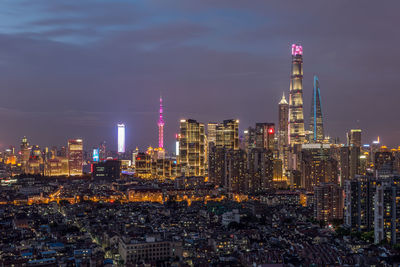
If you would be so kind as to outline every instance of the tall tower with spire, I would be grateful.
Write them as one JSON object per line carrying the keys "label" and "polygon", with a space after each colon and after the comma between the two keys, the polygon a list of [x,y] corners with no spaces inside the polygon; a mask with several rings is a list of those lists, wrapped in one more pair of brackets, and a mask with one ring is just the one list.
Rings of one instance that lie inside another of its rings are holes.
{"label": "tall tower with spire", "polygon": [[158,147],[163,149],[164,147],[164,126],[165,124],[163,118],[163,109],[162,98],[160,95],[160,102],[159,115],[158,126],[159,134],[159,138]]}
{"label": "tall tower with spire", "polygon": [[324,137],[323,118],[321,105],[320,90],[318,77],[315,74],[314,78],[314,82],[313,93],[311,110],[310,119],[310,129],[313,133],[313,138],[314,142],[316,142],[323,141]]}
{"label": "tall tower with spire", "polygon": [[303,50],[302,46],[297,44],[292,44],[292,56],[291,75],[290,84],[289,107],[289,141],[290,145],[300,144],[304,143],[305,137],[304,121],[303,104],[303,83],[302,85],[303,77]]}
{"label": "tall tower with spire", "polygon": [[289,142],[288,135],[289,109],[289,105],[285,98],[284,92],[282,98],[279,104],[279,131],[278,140],[279,158],[282,160],[284,173],[288,168],[288,146]]}

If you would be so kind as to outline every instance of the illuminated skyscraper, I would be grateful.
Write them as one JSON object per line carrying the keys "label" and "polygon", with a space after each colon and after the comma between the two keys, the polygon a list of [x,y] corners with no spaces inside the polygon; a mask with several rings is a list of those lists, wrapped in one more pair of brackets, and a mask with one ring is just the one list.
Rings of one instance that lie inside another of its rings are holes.
{"label": "illuminated skyscraper", "polygon": [[320,94],[319,81],[317,76],[314,76],[314,85],[313,90],[312,105],[310,117],[310,129],[313,133],[313,141],[317,142],[325,140],[324,139],[323,117],[322,115],[321,102]]}
{"label": "illuminated skyscraper", "polygon": [[82,139],[72,139],[68,140],[68,157],[69,175],[73,176],[76,175],[82,175],[83,159],[83,143]]}
{"label": "illuminated skyscraper", "polygon": [[304,123],[303,104],[303,86],[302,82],[303,78],[303,50],[301,45],[293,44],[292,47],[292,58],[291,75],[290,86],[289,109],[289,141],[290,145],[300,144],[304,143],[305,137]]}
{"label": "illuminated skyscraper", "polygon": [[212,143],[215,145],[217,141],[217,127],[218,123],[215,122],[211,122],[207,124],[207,139],[209,144]]}
{"label": "illuminated skyscraper", "polygon": [[[215,184],[227,188],[231,191],[238,192],[240,188],[244,188],[239,186],[239,176],[243,178],[244,156],[244,151],[239,151],[239,120],[224,120],[223,123],[208,123],[208,133],[212,140],[209,142],[208,153],[208,173],[210,181]],[[240,181],[241,184],[244,181]]]}
{"label": "illuminated skyscraper", "polygon": [[118,153],[125,153],[125,124],[119,124],[117,125],[118,129]]}
{"label": "illuminated skyscraper", "polygon": [[217,148],[223,148],[237,150],[239,149],[239,134],[238,130],[239,126],[239,120],[224,120],[223,123],[220,123],[216,125],[215,134],[215,143],[214,143]]}
{"label": "illuminated skyscraper", "polygon": [[187,176],[205,176],[205,160],[206,156],[205,143],[205,137],[204,124],[191,119],[186,120],[184,119],[180,121],[180,134],[178,135],[179,141],[179,154],[178,159],[181,166],[181,174]]}
{"label": "illuminated skyscraper", "polygon": [[288,116],[289,112],[289,105],[285,98],[285,97],[284,93],[281,100],[279,103],[279,130],[278,143],[279,155],[279,159],[281,159],[283,164],[283,169],[286,171],[288,168],[288,124],[289,120]]}
{"label": "illuminated skyscraper", "polygon": [[21,163],[23,171],[26,172],[26,169],[27,165],[30,155],[30,149],[28,141],[26,137],[24,136],[21,143]]}
{"label": "illuminated skyscraper", "polygon": [[164,136],[163,134],[164,130],[164,126],[165,124],[163,118],[163,110],[162,99],[160,96],[160,102],[159,117],[158,124],[159,136],[159,140],[158,144],[159,148],[164,148]]}

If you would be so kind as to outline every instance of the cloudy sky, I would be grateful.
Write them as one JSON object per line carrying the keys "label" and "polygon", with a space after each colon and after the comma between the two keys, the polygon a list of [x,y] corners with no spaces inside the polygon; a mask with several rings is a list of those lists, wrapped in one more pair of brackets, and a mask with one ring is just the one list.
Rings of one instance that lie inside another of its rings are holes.
{"label": "cloudy sky", "polygon": [[398,13],[400,1],[280,1],[268,1],[204,0],[200,1],[148,0],[144,1],[60,0],[1,0],[0,8],[0,148],[19,144],[21,136],[26,135],[31,143],[43,146],[65,145],[68,138],[83,137],[87,150],[105,139],[112,150],[116,148],[116,124],[123,121],[127,126],[127,148],[156,145],[158,99],[161,93],[165,102],[166,145],[171,151],[180,118],[192,118],[204,122],[239,118],[241,130],[258,122],[277,122],[277,105],[283,92],[289,95],[290,45],[295,42],[302,43],[304,51],[304,95],[306,123],[310,110],[313,75],[319,76],[326,134],[344,139],[347,129],[358,127],[363,129],[363,142],[370,142],[379,135],[384,143],[392,146],[400,144],[400,87],[400,31],[398,27]]}

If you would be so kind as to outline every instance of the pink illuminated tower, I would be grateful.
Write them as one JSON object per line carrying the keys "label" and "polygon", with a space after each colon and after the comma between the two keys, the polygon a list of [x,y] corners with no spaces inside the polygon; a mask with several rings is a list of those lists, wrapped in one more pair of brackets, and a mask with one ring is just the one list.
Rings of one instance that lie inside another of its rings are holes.
{"label": "pink illuminated tower", "polygon": [[162,97],[160,97],[160,101],[159,118],[158,122],[159,134],[159,148],[163,148],[163,140],[164,142],[163,133],[164,126],[165,124],[163,118],[163,112]]}

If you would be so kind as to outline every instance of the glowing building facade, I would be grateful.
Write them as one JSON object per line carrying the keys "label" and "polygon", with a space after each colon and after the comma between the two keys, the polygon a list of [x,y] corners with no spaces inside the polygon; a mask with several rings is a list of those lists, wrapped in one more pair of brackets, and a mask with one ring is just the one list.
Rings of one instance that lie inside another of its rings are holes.
{"label": "glowing building facade", "polygon": [[216,145],[217,139],[217,129],[218,123],[214,122],[211,122],[207,124],[207,140],[209,144],[212,143],[215,145]]}
{"label": "glowing building facade", "polygon": [[82,175],[83,167],[83,143],[82,139],[72,139],[68,140],[68,161],[69,175],[72,176],[78,175]]}
{"label": "glowing building facade", "polygon": [[319,81],[317,76],[314,76],[314,85],[313,90],[312,105],[310,117],[310,130],[311,130],[313,134],[313,138],[312,138],[314,142],[320,142],[324,140],[324,136],[323,119],[321,104],[320,92]]}
{"label": "glowing building facade", "polygon": [[215,144],[217,148],[221,148],[237,150],[239,149],[239,120],[224,120],[223,123],[217,124],[216,129],[216,133],[215,131],[216,137]]}
{"label": "glowing building facade", "polygon": [[119,124],[117,125],[118,129],[118,153],[125,153],[125,124]]}
{"label": "glowing building facade", "polygon": [[281,159],[282,160],[283,170],[287,170],[288,168],[288,127],[289,117],[288,119],[289,111],[289,105],[285,98],[285,97],[284,93],[281,100],[279,103],[279,132],[278,139],[279,159]]}
{"label": "glowing building facade", "polygon": [[165,124],[163,118],[163,108],[162,99],[160,96],[160,100],[159,117],[158,124],[159,136],[158,147],[163,149],[164,147],[164,126]]}
{"label": "glowing building facade", "polygon": [[98,148],[94,148],[92,154],[92,160],[95,162],[99,162],[99,150]]}
{"label": "glowing building facade", "polygon": [[178,159],[181,166],[181,174],[187,177],[192,176],[205,176],[205,167],[206,149],[205,142],[206,140],[205,135],[204,124],[191,119],[186,120],[184,119],[180,121],[180,134],[178,135],[179,139],[179,154]]}
{"label": "glowing building facade", "polygon": [[304,143],[305,137],[304,123],[303,102],[303,50],[302,46],[297,44],[292,44],[292,58],[291,75],[290,86],[289,109],[289,139],[290,145],[300,144]]}

